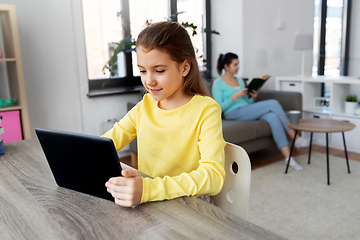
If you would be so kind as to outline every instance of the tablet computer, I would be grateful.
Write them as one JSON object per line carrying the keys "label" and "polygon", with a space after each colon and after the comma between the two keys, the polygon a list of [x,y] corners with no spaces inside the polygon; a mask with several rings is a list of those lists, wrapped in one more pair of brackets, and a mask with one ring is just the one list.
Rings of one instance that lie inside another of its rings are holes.
{"label": "tablet computer", "polygon": [[112,140],[107,138],[96,136],[45,129],[36,128],[35,131],[47,160],[55,180],[58,186],[88,194],[113,201],[114,199],[110,193],[106,191],[105,183],[112,177],[121,176],[121,166]]}

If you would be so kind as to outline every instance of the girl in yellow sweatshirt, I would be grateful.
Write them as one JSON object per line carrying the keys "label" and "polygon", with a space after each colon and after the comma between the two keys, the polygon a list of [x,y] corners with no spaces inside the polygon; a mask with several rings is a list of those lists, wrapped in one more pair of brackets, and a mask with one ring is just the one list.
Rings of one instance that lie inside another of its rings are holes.
{"label": "girl in yellow sweatshirt", "polygon": [[124,206],[135,206],[141,203],[175,198],[185,196],[215,195],[221,191],[225,177],[224,164],[224,149],[225,143],[222,132],[221,113],[221,108],[212,98],[208,97],[208,90],[201,78],[192,42],[186,29],[176,22],[158,22],[150,25],[140,33],[136,42],[137,61],[140,72],[141,80],[148,93],[144,95],[143,99],[103,136],[112,139],[118,151],[129,143],[137,136],[138,152],[138,170],[154,178],[142,178],[137,170],[122,170],[122,177],[114,175],[105,185],[114,198],[116,204]]}

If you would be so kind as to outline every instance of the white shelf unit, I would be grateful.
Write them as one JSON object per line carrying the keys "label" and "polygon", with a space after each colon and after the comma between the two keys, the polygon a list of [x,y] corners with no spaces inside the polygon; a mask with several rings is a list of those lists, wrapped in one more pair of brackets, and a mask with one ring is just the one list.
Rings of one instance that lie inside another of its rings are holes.
{"label": "white shelf unit", "polygon": [[[360,153],[360,116],[345,113],[345,101],[347,94],[356,95],[358,100],[360,99],[360,78],[356,77],[347,77],[343,76],[339,77],[325,77],[323,76],[313,77],[285,76],[276,78],[276,90],[283,91],[293,91],[302,93],[303,114],[303,118],[321,118],[347,121],[356,125],[356,128],[345,133],[346,142],[348,150],[351,151]],[[330,88],[329,106],[320,107],[315,105],[315,98],[321,98],[321,89],[322,83],[326,83]],[[331,133],[329,136],[329,145],[334,148],[343,149],[343,142],[341,133]],[[314,144],[325,145],[325,134],[314,134],[313,137]],[[309,137],[311,133],[304,133],[304,137]],[[290,87],[294,85],[294,89]]]}

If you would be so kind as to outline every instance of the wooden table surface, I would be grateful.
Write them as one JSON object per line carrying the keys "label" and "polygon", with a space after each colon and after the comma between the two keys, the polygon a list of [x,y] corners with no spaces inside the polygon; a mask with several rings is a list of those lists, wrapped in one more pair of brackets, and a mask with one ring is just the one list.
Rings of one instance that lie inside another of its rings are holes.
{"label": "wooden table surface", "polygon": [[194,197],[184,197],[166,201],[146,203],[133,208],[126,208],[117,205],[113,202],[63,188],[57,186],[37,138],[5,144],[5,154],[0,156],[0,240],[13,239],[19,240],[24,239],[111,239],[243,239],[284,239],[284,238],[229,213],[224,212],[219,208]]}
{"label": "wooden table surface", "polygon": [[356,127],[354,124],[348,122],[329,119],[299,119],[299,123],[297,124],[292,124],[288,121],[286,125],[295,130],[301,131],[312,132],[324,133],[329,132],[327,133],[336,132],[343,132],[348,131]]}

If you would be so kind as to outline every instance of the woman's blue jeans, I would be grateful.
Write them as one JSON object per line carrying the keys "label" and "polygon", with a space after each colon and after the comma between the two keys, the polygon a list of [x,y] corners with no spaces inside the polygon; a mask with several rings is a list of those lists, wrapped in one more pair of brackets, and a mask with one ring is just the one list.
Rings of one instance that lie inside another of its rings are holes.
{"label": "woman's blue jeans", "polygon": [[252,104],[235,109],[225,115],[225,118],[229,120],[249,121],[256,120],[263,120],[267,122],[270,126],[272,133],[274,139],[279,149],[286,145],[288,145],[288,141],[286,135],[286,133],[290,128],[285,124],[289,121],[287,116],[282,107],[277,100],[270,99],[272,100],[267,100],[256,102]]}

